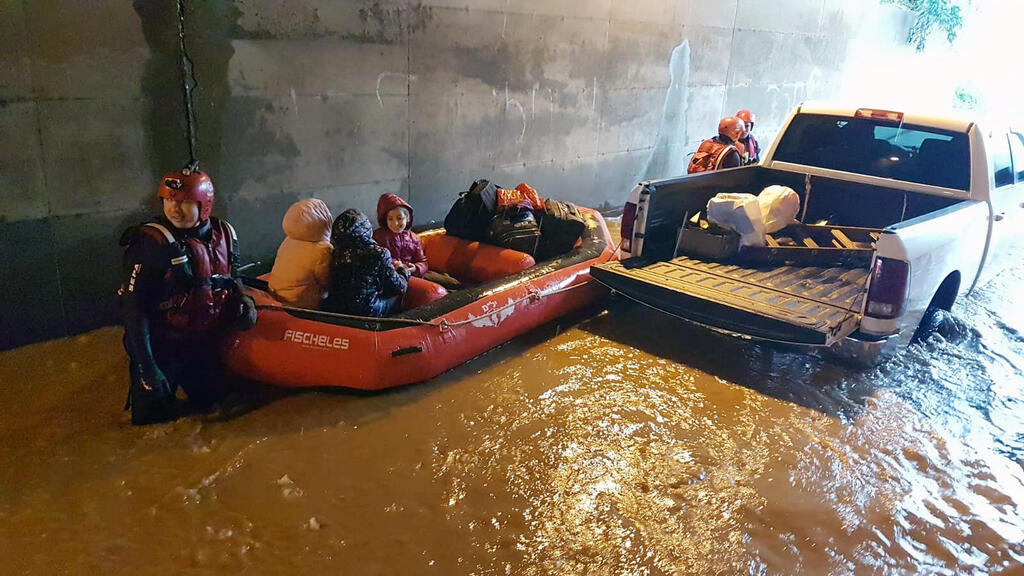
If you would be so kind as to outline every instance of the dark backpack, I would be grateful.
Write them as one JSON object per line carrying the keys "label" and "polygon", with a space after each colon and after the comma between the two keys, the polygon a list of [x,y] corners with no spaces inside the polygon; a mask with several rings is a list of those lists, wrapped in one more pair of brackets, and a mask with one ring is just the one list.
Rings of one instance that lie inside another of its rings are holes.
{"label": "dark backpack", "polygon": [[734,146],[723,144],[713,138],[704,141],[700,144],[696,152],[692,156],[687,169],[688,174],[717,170],[720,166],[723,158],[731,151],[738,151]]}
{"label": "dark backpack", "polygon": [[446,233],[451,236],[477,241],[486,241],[492,217],[492,212],[485,201],[485,195],[492,199],[490,203],[492,207],[496,201],[497,187],[486,180],[478,180],[473,183],[469,190],[462,192],[447,214],[444,221]]}
{"label": "dark backpack", "polygon": [[497,208],[497,198],[500,187],[485,179],[481,179],[473,182],[468,191],[472,194],[479,194],[485,206],[491,214],[495,213]]}
{"label": "dark backpack", "polygon": [[538,261],[571,251],[582,235],[586,227],[586,219],[575,204],[550,199],[546,199],[540,218],[541,237],[536,255]]}
{"label": "dark backpack", "polygon": [[489,242],[495,245],[519,251],[532,255],[536,252],[541,235],[540,227],[531,211],[512,208],[499,213],[493,217],[490,225],[489,236]]}

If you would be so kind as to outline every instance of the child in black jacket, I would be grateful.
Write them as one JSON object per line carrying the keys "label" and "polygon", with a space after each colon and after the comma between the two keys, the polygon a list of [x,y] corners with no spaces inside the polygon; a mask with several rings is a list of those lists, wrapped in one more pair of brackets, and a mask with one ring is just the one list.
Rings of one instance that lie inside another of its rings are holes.
{"label": "child in black jacket", "polygon": [[321,308],[328,311],[355,315],[379,317],[390,314],[397,309],[400,296],[406,291],[409,274],[406,270],[396,271],[389,251],[372,240],[373,227],[368,218],[356,209],[349,209],[338,216],[333,223],[331,237],[334,248],[330,276],[329,294]]}

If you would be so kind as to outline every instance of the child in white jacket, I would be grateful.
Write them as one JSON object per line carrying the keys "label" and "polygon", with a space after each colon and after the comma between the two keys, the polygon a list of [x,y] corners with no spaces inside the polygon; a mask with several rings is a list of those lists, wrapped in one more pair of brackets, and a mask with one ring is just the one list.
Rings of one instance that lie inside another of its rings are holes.
{"label": "child in white jacket", "polygon": [[304,199],[293,204],[283,218],[282,225],[286,237],[279,248],[268,280],[270,293],[282,303],[297,307],[315,309],[326,295],[329,279],[330,263],[333,249],[329,239],[333,219],[327,205],[319,199]]}

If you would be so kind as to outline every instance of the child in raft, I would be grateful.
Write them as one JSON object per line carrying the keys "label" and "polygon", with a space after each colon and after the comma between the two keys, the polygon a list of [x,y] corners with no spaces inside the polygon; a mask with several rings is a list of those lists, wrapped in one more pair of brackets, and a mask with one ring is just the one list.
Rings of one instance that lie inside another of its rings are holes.
{"label": "child in raft", "polygon": [[379,227],[372,233],[375,242],[389,251],[395,268],[406,270],[410,276],[422,278],[428,269],[428,263],[420,239],[411,229],[414,214],[411,206],[399,196],[391,193],[384,193],[378,200],[376,215]]}
{"label": "child in raft", "polygon": [[349,209],[338,216],[333,223],[331,239],[334,246],[330,275],[329,295],[322,305],[323,310],[351,315],[381,317],[389,315],[399,308],[402,294],[408,289],[409,267],[396,268],[388,250],[378,245],[372,238],[372,226],[367,217],[357,210]]}
{"label": "child in raft", "polygon": [[281,224],[286,237],[279,248],[268,281],[270,293],[280,302],[296,307],[316,309],[327,294],[330,278],[330,267],[333,248],[330,242],[332,215],[325,203],[319,199],[311,198],[295,202],[287,211]]}

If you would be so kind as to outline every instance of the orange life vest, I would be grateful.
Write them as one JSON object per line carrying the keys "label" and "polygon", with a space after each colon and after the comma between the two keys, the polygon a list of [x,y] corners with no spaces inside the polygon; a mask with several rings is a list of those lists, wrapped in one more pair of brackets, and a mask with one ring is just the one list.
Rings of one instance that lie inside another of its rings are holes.
{"label": "orange life vest", "polygon": [[725,156],[731,151],[739,152],[735,146],[724,144],[713,138],[702,142],[691,158],[686,172],[690,174],[707,171],[716,170],[720,167]]}

